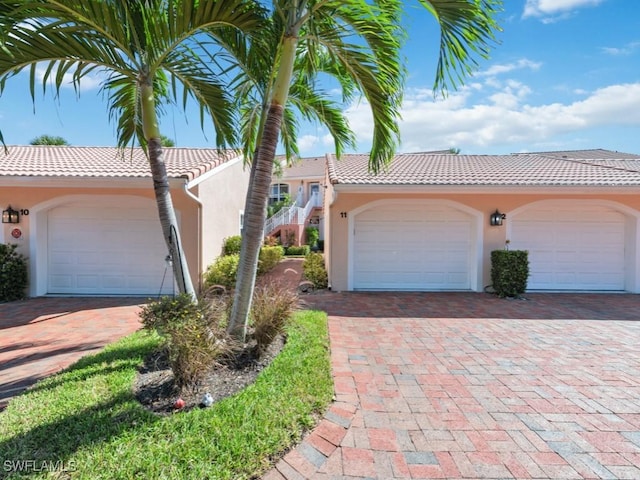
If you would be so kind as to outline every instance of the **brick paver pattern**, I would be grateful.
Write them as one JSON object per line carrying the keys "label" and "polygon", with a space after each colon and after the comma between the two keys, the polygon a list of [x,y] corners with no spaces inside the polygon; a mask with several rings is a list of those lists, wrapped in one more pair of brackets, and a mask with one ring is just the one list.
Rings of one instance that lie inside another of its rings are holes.
{"label": "brick paver pattern", "polygon": [[[297,479],[405,478],[490,479],[640,479],[640,323],[627,320],[640,317],[640,297],[632,295],[536,295],[532,295],[528,302],[485,297],[486,302],[477,302],[483,294],[418,294],[394,295],[372,294],[342,294],[346,304],[331,300],[327,310],[342,314],[330,316],[331,355],[336,400],[317,428],[294,450],[287,454],[264,478],[268,480]],[[503,308],[491,313],[504,316],[505,308],[513,318],[425,318],[405,315],[409,303],[409,314],[436,308],[432,302],[443,301],[441,311],[468,312],[501,304]],[[535,319],[555,312],[560,319]]]}
{"label": "brick paver pattern", "polygon": [[65,368],[89,353],[95,353],[108,344],[135,331],[141,327],[138,315],[139,305],[145,300],[140,298],[36,298],[29,300],[0,304],[0,412],[10,399],[41,379]]}

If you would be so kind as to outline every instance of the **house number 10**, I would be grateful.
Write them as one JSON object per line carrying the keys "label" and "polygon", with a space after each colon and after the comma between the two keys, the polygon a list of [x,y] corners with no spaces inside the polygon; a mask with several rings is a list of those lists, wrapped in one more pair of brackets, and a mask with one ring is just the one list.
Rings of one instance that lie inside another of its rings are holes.
{"label": "house number 10", "polygon": [[29,214],[29,209],[21,209],[20,212],[21,215],[28,216]]}

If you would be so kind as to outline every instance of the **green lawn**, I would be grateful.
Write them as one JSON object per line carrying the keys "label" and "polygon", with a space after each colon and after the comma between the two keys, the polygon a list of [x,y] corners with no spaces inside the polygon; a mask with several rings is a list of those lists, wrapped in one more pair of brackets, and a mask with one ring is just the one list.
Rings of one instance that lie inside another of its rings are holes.
{"label": "green lawn", "polygon": [[[265,473],[272,460],[298,441],[303,431],[313,426],[318,414],[324,412],[331,400],[333,392],[328,347],[327,317],[323,312],[306,311],[297,313],[288,331],[288,340],[282,352],[259,376],[256,382],[234,397],[228,398],[207,409],[199,409],[163,417],[152,414],[141,407],[133,396],[132,385],[138,368],[145,356],[159,346],[159,337],[140,331],[108,347],[100,353],[84,358],[65,371],[38,383],[32,390],[14,399],[0,417],[0,478],[24,475],[16,472],[22,467],[33,478],[114,479],[242,479]],[[65,467],[66,473],[47,473]]]}

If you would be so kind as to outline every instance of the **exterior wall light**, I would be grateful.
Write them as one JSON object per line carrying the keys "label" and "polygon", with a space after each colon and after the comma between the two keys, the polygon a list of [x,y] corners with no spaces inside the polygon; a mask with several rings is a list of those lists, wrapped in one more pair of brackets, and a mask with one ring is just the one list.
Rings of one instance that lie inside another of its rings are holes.
{"label": "exterior wall light", "polygon": [[502,213],[500,213],[496,208],[496,211],[490,215],[490,225],[493,226],[501,226],[506,218],[506,214]]}
{"label": "exterior wall light", "polygon": [[20,214],[18,211],[11,209],[13,208],[9,205],[6,210],[2,211],[2,223],[15,224],[19,223],[20,219]]}

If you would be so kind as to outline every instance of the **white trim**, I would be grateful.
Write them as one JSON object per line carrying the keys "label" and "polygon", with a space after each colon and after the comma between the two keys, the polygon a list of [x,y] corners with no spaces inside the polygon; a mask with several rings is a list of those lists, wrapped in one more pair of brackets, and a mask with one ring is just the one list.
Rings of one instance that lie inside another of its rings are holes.
{"label": "white trim", "polygon": [[566,206],[587,208],[592,207],[607,207],[624,215],[626,219],[625,232],[625,264],[628,268],[625,269],[625,291],[633,293],[640,293],[640,211],[620,203],[614,201],[597,199],[580,199],[578,204],[576,199],[547,199],[532,202],[517,208],[507,213],[506,228],[506,239],[512,238],[512,219],[522,213],[530,209],[540,207]]}
{"label": "white trim", "polygon": [[29,240],[30,274],[30,296],[39,296],[46,295],[48,290],[48,233],[48,212],[53,208],[67,204],[80,203],[91,206],[118,205],[125,207],[132,202],[151,207],[155,206],[155,202],[147,197],[131,195],[84,195],[67,195],[50,199],[35,205],[30,208],[31,219]]}
{"label": "white trim", "polygon": [[238,156],[221,164],[208,171],[192,180],[187,182],[187,188],[191,189],[199,184],[221,172],[235,165],[243,160],[243,156]]}
{"label": "white trim", "polygon": [[483,227],[484,213],[461,203],[449,200],[437,199],[384,199],[370,202],[353,210],[348,212],[348,241],[347,289],[351,292],[354,288],[354,243],[355,217],[359,214],[367,210],[383,205],[408,205],[412,206],[421,205],[427,206],[430,205],[447,206],[465,213],[472,217],[472,226],[474,230],[472,233],[476,248],[471,251],[470,272],[470,289],[473,291],[482,291],[482,275]]}

